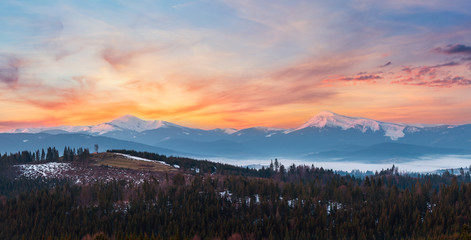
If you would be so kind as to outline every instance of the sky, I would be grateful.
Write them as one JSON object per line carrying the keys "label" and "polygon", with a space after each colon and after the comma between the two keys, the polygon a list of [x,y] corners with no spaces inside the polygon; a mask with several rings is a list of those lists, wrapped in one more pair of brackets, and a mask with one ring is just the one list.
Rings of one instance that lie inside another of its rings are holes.
{"label": "sky", "polygon": [[320,111],[327,110],[344,115],[365,117],[383,121],[407,123],[437,123],[458,124],[471,123],[471,10],[471,0],[393,0],[387,1],[365,0],[292,0],[286,1],[276,0],[124,1],[27,1],[1,0],[0,5],[0,131],[26,127],[99,124],[129,114],[145,119],[165,120],[182,125],[207,129],[219,127],[243,128],[257,126],[292,128],[301,125]]}

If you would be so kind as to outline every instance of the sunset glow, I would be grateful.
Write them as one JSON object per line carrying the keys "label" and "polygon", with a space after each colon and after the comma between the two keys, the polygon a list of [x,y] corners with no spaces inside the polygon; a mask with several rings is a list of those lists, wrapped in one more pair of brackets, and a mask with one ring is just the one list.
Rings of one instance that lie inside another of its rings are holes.
{"label": "sunset glow", "polygon": [[144,1],[139,3],[126,1],[65,3],[61,1],[7,1],[0,2],[0,131],[24,127],[67,125],[90,125],[108,121],[126,114],[131,114],[144,119],[159,119],[182,125],[207,129],[221,127],[242,128],[256,126],[279,127],[297,127],[320,111],[327,110],[350,116],[358,116],[385,121],[412,123],[440,123],[459,124],[471,122],[471,11],[471,2],[467,0],[451,5],[445,1],[431,0],[377,2],[369,0],[335,1],[248,1],[244,0],[202,1]]}

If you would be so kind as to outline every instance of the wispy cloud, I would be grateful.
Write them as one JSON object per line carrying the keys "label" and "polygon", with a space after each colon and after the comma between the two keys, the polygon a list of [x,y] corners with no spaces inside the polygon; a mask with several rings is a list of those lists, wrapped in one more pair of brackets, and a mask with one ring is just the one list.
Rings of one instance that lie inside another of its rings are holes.
{"label": "wispy cloud", "polygon": [[452,61],[453,62],[449,62],[441,64],[435,65],[429,68],[438,68],[443,67],[456,66],[460,65],[460,63]]}
{"label": "wispy cloud", "polygon": [[115,69],[118,70],[131,66],[131,62],[136,58],[143,55],[151,55],[156,53],[160,50],[156,47],[151,45],[135,49],[131,49],[125,46],[111,47],[107,47],[102,50],[101,54],[104,60],[111,66]]}
{"label": "wispy cloud", "polygon": [[386,67],[392,64],[392,62],[390,61],[380,66],[381,67]]}
{"label": "wispy cloud", "polygon": [[376,83],[378,79],[379,80],[384,78],[383,77],[379,75],[375,74],[368,74],[364,73],[366,74],[361,74],[354,76],[348,77],[342,76],[331,78],[325,79],[324,82],[326,83],[345,82],[361,82]]}

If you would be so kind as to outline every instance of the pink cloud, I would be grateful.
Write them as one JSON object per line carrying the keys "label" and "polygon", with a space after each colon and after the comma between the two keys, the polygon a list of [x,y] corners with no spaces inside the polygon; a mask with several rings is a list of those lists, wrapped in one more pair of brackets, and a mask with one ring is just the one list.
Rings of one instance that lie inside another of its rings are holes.
{"label": "pink cloud", "polygon": [[377,74],[373,74],[361,73],[360,74],[353,76],[342,76],[331,78],[326,79],[323,81],[327,83],[344,82],[351,82],[355,83],[366,82],[372,84],[376,83],[377,80],[383,79],[383,77]]}
{"label": "pink cloud", "polygon": [[411,77],[393,81],[390,83],[397,84],[405,85],[424,86],[430,87],[449,88],[455,86],[467,86],[471,85],[471,80],[463,77],[461,76],[456,76],[454,77],[448,76],[442,79],[428,78],[417,78]]}
{"label": "pink cloud", "polygon": [[471,80],[463,76],[456,76],[451,75],[448,71],[442,71],[441,68],[451,67],[461,65],[455,62],[448,62],[448,63],[431,66],[413,67],[406,67],[402,69],[400,73],[393,77],[392,84],[410,85],[419,86],[431,87],[448,88],[456,86],[464,86],[471,85]]}

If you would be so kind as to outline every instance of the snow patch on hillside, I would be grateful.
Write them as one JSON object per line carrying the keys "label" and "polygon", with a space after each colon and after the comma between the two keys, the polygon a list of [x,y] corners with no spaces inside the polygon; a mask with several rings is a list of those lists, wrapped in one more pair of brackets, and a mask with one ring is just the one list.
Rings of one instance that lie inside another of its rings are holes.
{"label": "snow patch on hillside", "polygon": [[385,136],[390,137],[393,141],[405,136],[403,135],[405,135],[403,131],[405,127],[405,126],[398,125],[394,124],[382,124],[381,126],[382,128],[385,132]]}
{"label": "snow patch on hillside", "polygon": [[223,128],[222,130],[224,133],[229,134],[229,135],[234,133],[238,131],[237,129],[231,128]]}
{"label": "snow patch on hillside", "polygon": [[156,162],[160,163],[164,165],[170,166],[172,166],[162,161],[152,160],[144,158],[133,156],[125,154],[120,153],[116,153],[114,154],[120,155],[127,158],[132,160],[139,161],[154,162],[154,163]]}
{"label": "snow patch on hillside", "polygon": [[[15,168],[18,173],[18,177],[24,177],[34,179],[39,177],[47,179],[51,179],[55,178],[60,179],[67,179],[77,184],[87,184],[97,182],[108,182],[114,180],[124,180],[132,182],[134,184],[142,184],[147,179],[154,178],[158,181],[163,181],[165,178],[162,173],[149,171],[142,171],[104,166],[96,166],[92,165],[86,166],[82,164],[72,163],[66,163],[50,162],[48,163],[15,165]],[[140,157],[139,161],[143,161]]]}
{"label": "snow patch on hillside", "polygon": [[24,176],[28,178],[34,178],[38,176],[45,177],[53,178],[54,177],[59,177],[63,175],[63,173],[72,169],[70,163],[66,163],[48,162],[50,163],[36,164],[30,164],[14,165],[19,168],[20,171],[22,176]]}

